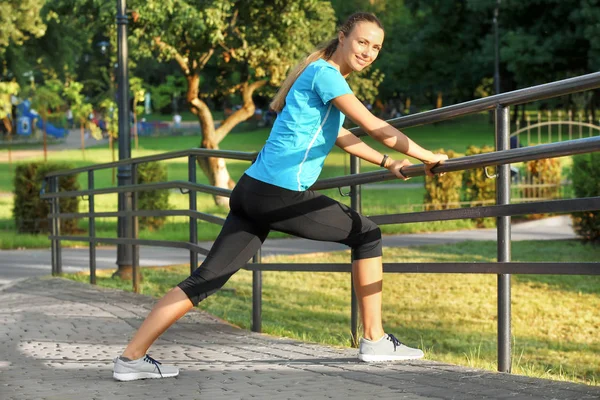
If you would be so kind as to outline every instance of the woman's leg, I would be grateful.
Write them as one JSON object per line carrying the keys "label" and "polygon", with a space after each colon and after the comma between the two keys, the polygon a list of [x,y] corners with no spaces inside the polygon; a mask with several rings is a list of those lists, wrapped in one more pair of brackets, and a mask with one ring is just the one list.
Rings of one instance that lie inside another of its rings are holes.
{"label": "woman's leg", "polygon": [[230,213],[219,235],[202,265],[189,277],[167,293],[154,307],[124,351],[122,356],[133,360],[144,356],[149,348],[164,331],[184,315],[200,301],[219,290],[235,272],[245,265],[248,261],[258,250],[268,234],[268,229],[258,225],[243,217]]}
{"label": "woman's leg", "polygon": [[384,336],[384,330],[382,324],[382,281],[383,277],[382,264],[382,257],[375,257],[363,259],[355,260],[352,264],[354,290],[356,294],[363,324],[363,337],[370,340],[378,340]]}
{"label": "woman's leg", "polygon": [[149,348],[164,331],[189,311],[193,306],[193,304],[186,294],[177,286],[168,292],[154,307],[140,327],[122,354],[123,356],[132,360],[138,359],[144,356]]}
{"label": "woman's leg", "polygon": [[352,248],[354,262],[353,263],[354,286],[357,296],[362,319],[365,338],[376,340],[381,338],[384,334],[381,318],[382,298],[382,266],[381,231],[375,223],[346,206],[324,195],[310,191],[300,193],[296,192],[282,192],[281,201],[276,208],[268,209],[253,210],[255,215],[259,215],[270,224],[272,229],[315,240],[336,242],[345,244]]}

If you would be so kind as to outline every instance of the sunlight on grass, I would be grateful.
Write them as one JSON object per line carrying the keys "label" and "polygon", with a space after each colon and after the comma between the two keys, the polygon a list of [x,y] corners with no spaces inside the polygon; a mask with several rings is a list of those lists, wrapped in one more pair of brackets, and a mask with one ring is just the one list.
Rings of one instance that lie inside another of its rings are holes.
{"label": "sunlight on grass", "polygon": [[[388,331],[396,333],[408,344],[422,347],[429,359],[496,371],[496,289],[496,276],[481,274],[385,274],[383,323]],[[600,276],[544,276],[514,275],[512,281],[513,373],[553,379],[596,384],[600,371],[600,317],[597,311],[600,306]],[[344,273],[263,272],[263,333],[338,346],[348,346],[350,335],[350,276]],[[384,257],[387,262],[494,261],[495,242],[466,242],[457,245],[423,246],[408,248],[385,248]],[[243,328],[250,329],[251,313],[252,273],[244,270],[234,275],[223,290],[201,303],[200,308]],[[513,259],[517,261],[598,261],[600,249],[573,241],[538,242],[514,242]],[[143,294],[160,296],[188,275],[189,266],[144,269]],[[344,263],[349,261],[349,251],[334,253],[269,257],[264,262]],[[98,279],[99,285],[131,291],[131,282],[115,280],[107,273]],[[83,273],[69,277],[86,283],[89,277]]]}
{"label": "sunlight on grass", "polygon": [[[363,189],[363,213],[367,215],[373,215],[408,212],[414,211],[414,203],[422,202],[424,188],[400,188],[386,189],[384,197],[381,190]],[[50,242],[45,235],[14,234],[15,226],[12,215],[13,195],[0,196],[0,249],[33,248],[42,248],[50,246]],[[391,225],[382,226],[382,233],[387,234],[413,233],[463,229],[473,229],[475,224],[470,220],[448,221]],[[143,239],[180,241],[185,242],[189,241],[189,217],[168,217],[165,224],[162,228],[153,231],[145,229],[140,230],[139,237]],[[197,194],[197,208],[202,212],[225,218],[228,210],[222,207],[216,206],[212,196],[204,194]],[[96,237],[105,238],[115,238],[117,234],[117,218],[96,218]],[[116,194],[103,194],[95,197],[95,212],[117,211],[118,198]],[[202,241],[214,240],[221,229],[220,225],[198,221],[198,238]],[[169,207],[173,210],[189,210],[189,199],[187,195],[177,191],[172,191],[169,196]],[[336,200],[349,205],[350,201],[348,197],[341,197],[336,189],[323,192]],[[89,223],[87,218],[80,220],[78,226],[82,231],[82,235],[87,236]],[[86,242],[66,242],[61,242],[63,247],[75,247],[87,246]],[[89,201],[81,200],[78,212],[85,213],[89,211]],[[283,237],[286,235],[276,232],[272,232],[269,237]],[[385,199],[400,199],[396,203]]]}
{"label": "sunlight on grass", "polygon": [[[464,152],[469,145],[493,145],[494,138],[493,127],[489,122],[487,112],[444,122],[436,125],[420,126],[408,129],[406,133],[423,146],[433,149],[452,149],[460,153]],[[378,215],[422,211],[424,192],[422,176],[409,180],[407,185],[399,181],[385,182],[396,186],[376,189],[363,186],[362,195],[362,210],[365,215]],[[4,196],[13,190],[12,175],[6,162],[0,162],[0,218],[0,249],[49,247],[50,243],[45,235],[28,235],[14,234],[15,227],[12,218],[12,196]],[[151,137],[140,137],[139,149],[132,149],[133,158],[199,147],[200,139],[196,136],[173,136]],[[107,145],[86,148],[85,159],[79,149],[49,152],[49,162],[66,162],[76,167],[82,167],[97,163],[112,162],[112,155]],[[382,226],[382,233],[387,234],[430,232],[475,228],[472,220],[458,220],[429,223],[399,224]],[[244,132],[231,132],[220,144],[221,149],[251,152],[259,151],[268,136],[268,129],[257,129]],[[143,230],[139,236],[144,239],[188,241],[188,217],[169,217],[164,227],[156,231]],[[350,173],[349,156],[336,146],[327,158],[321,177],[326,178],[346,175]],[[188,180],[187,157],[161,161],[167,167],[169,180]],[[198,194],[198,209],[204,213],[226,216],[226,209],[215,206],[211,195]],[[97,218],[97,237],[116,238],[116,218]],[[114,187],[116,183],[116,172],[112,168],[94,172],[96,188]],[[117,195],[100,195],[95,198],[97,211],[117,211]],[[199,226],[199,240],[213,240],[220,230],[219,226],[201,222]],[[250,163],[245,161],[228,160],[227,167],[233,179],[238,180]],[[188,197],[175,190],[170,193],[170,205],[172,209],[188,209]],[[326,190],[325,194],[349,206],[350,198],[341,196],[338,190]],[[361,161],[361,172],[379,170],[377,166]],[[79,174],[78,180],[82,189],[87,189],[87,173]],[[366,142],[383,152],[386,148],[368,137],[363,137]],[[208,183],[207,179],[198,167],[196,179],[200,183]],[[80,212],[87,212],[88,201],[80,201]],[[79,222],[79,228],[86,231],[89,223],[84,219]],[[84,246],[85,242],[73,243],[63,242],[63,246]],[[568,171],[571,158],[563,158],[563,167]],[[41,160],[42,152],[32,160]],[[277,233],[273,233],[271,237],[282,237]],[[342,192],[348,192],[348,188],[342,188]]]}

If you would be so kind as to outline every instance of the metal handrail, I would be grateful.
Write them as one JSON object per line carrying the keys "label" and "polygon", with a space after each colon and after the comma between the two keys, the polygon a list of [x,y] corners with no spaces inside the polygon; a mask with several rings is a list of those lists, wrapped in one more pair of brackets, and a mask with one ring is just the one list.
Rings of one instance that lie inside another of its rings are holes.
{"label": "metal handrail", "polygon": [[39,196],[42,199],[63,198],[101,194],[124,193],[135,192],[141,192],[151,190],[186,189],[220,196],[230,197],[232,190],[220,188],[219,187],[195,183],[191,183],[187,181],[169,181],[167,182],[162,182],[142,184],[125,185],[121,186],[95,189],[63,192],[45,192]]}
{"label": "metal handrail", "polygon": [[257,157],[258,152],[245,152],[222,150],[218,150],[198,148],[162,153],[155,155],[145,156],[133,158],[112,162],[99,164],[67,170],[61,170],[50,172],[45,176],[48,178],[58,176],[68,175],[100,169],[112,168],[120,166],[129,165],[133,163],[137,164],[191,156],[204,157],[217,157],[247,161],[252,161]]}
{"label": "metal handrail", "polygon": [[[600,72],[596,72],[571,78],[504,93],[441,108],[388,120],[389,124],[397,128],[407,128],[425,124],[430,124],[440,122],[462,116],[484,111],[492,110],[499,105],[506,107],[545,99],[582,91],[600,88]],[[349,130],[357,136],[367,135],[361,127],[356,127]]]}
{"label": "metal handrail", "polygon": [[[451,172],[527,161],[600,151],[600,137],[593,137],[557,143],[545,144],[461,157],[450,159],[431,170],[435,173]],[[227,197],[231,195],[231,190],[200,184],[192,184],[186,181],[171,181],[162,183],[129,185],[111,188],[54,193],[44,193],[41,198],[48,199],[58,197],[84,196],[94,194],[120,193],[153,189],[172,189],[176,188],[194,190]],[[379,182],[397,179],[395,175],[387,170],[381,170],[347,176],[330,178],[320,180],[311,187],[312,190],[322,190],[347,186]],[[423,164],[415,164],[402,168],[403,175],[409,177],[424,176]],[[77,173],[80,169],[60,171],[45,176],[49,177]],[[177,152],[177,157],[196,155],[198,149],[191,149],[185,151]],[[87,168],[87,170],[106,168],[109,164],[99,164],[94,168]],[[123,161],[140,163],[142,158],[147,158],[143,157]]]}
{"label": "metal handrail", "polygon": [[[452,172],[480,168],[487,166],[495,166],[545,158],[549,158],[600,151],[600,137],[591,137],[593,138],[578,139],[564,142],[538,145],[461,157],[450,159],[432,169],[433,173]],[[387,170],[381,170],[356,175],[337,177],[320,180],[310,188],[314,190],[319,190],[384,181],[397,179],[395,175]],[[422,163],[401,168],[402,174],[408,177],[422,176],[425,174]]]}

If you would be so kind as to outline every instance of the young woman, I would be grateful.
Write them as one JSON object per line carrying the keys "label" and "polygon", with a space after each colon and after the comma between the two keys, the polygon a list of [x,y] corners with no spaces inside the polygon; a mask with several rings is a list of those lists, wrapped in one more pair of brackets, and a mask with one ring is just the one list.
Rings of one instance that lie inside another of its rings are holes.
{"label": "young woman", "polygon": [[164,331],[198,303],[221,288],[257,251],[271,229],[310,239],[343,243],[352,248],[354,285],[362,318],[363,336],[360,342],[359,359],[368,363],[422,358],[424,352],[406,346],[391,334],[385,334],[382,324],[382,257],[381,232],[377,225],[348,207],[309,189],[319,176],[326,156],[335,144],[347,152],[389,170],[403,180],[401,167],[412,164],[407,160],[396,160],[373,149],[342,127],[345,115],[363,128],[369,135],[393,150],[421,160],[428,175],[437,163],[447,159],[446,155],[435,154],[419,146],[399,131],[371,114],[352,92],[345,79],[351,72],[363,70],[376,59],[382,47],[384,33],[380,21],[371,13],[352,14],[340,29],[337,38],[312,54],[289,74],[271,105],[278,115],[266,144],[234,189],[230,199],[230,212],[220,234],[202,265],[189,277],[165,295],[155,306],[120,357],[116,358],[113,375],[115,379],[125,381],[138,379],[176,376],[179,372],[176,367],[162,365],[145,354],[150,346]]}

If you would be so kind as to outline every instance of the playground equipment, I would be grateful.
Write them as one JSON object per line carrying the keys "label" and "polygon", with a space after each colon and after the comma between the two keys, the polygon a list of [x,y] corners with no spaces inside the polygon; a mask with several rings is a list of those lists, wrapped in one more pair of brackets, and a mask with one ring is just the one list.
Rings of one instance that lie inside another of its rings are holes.
{"label": "playground equipment", "polygon": [[[31,109],[29,100],[25,100],[17,106],[17,127],[16,131],[17,135],[30,136],[32,132],[32,123],[35,123],[38,129],[43,129],[43,121],[37,112]],[[67,135],[67,130],[63,128],[59,128],[50,123],[46,122],[46,132],[47,134],[56,138],[63,138]]]}

